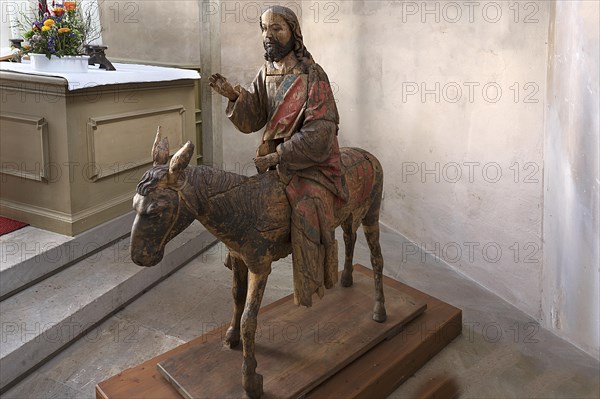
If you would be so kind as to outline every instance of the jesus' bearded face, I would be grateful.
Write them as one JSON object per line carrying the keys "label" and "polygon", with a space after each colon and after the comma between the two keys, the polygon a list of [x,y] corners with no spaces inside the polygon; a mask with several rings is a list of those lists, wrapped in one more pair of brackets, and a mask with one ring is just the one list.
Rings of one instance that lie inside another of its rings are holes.
{"label": "jesus' bearded face", "polygon": [[261,23],[263,43],[266,53],[267,60],[272,61],[279,61],[294,49],[294,39],[290,27],[282,16],[274,13],[270,10],[267,10],[261,17]]}

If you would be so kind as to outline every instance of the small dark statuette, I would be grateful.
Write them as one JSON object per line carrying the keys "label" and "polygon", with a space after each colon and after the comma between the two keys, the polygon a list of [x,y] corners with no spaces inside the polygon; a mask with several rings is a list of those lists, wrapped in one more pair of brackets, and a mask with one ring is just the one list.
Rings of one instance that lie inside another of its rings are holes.
{"label": "small dark statuette", "polygon": [[259,175],[247,177],[203,166],[188,167],[194,148],[189,141],[169,161],[168,141],[158,133],[152,150],[154,167],[145,173],[138,185],[133,204],[137,214],[132,230],[130,251],[133,262],[143,266],[156,265],[162,258],[166,243],[197,219],[229,248],[226,264],[233,272],[233,317],[224,342],[231,348],[243,343],[242,383],[247,396],[258,399],[263,393],[262,375],[256,373],[255,340],[258,313],[272,262],[293,254],[294,301],[297,305],[311,306],[313,294],[323,297],[325,289],[333,287],[338,279],[337,243],[334,233],[337,225],[343,228],[346,255],[341,281],[344,287],[352,286],[353,256],[357,228],[362,225],[370,248],[375,287],[375,303],[372,318],[379,323],[386,320],[382,279],[383,259],[379,242],[379,216],[383,186],[383,170],[377,158],[360,148],[339,148],[337,140],[339,117],[327,76],[305,47],[297,18],[289,8],[273,6],[260,16],[266,61],[248,90],[232,85],[218,73],[209,78],[212,89],[229,99],[227,116],[241,132],[250,133],[265,128],[255,161]]}
{"label": "small dark statuette", "polygon": [[9,39],[11,49],[19,50],[19,51],[9,55],[0,58],[0,61],[7,61],[20,63],[22,59],[22,54],[20,50],[21,50],[22,48],[22,44],[24,40],[19,38],[14,38],[16,39]]}
{"label": "small dark statuette", "polygon": [[85,48],[86,55],[90,56],[88,61],[88,65],[92,65],[99,64],[99,69],[105,69],[108,71],[112,71],[117,70],[107,58],[106,59],[105,50],[109,47],[100,45],[86,45]]}
{"label": "small dark statuette", "polygon": [[18,38],[16,39],[9,39],[9,41],[11,45],[11,47],[17,49],[21,49],[22,47],[22,42],[25,40]]}

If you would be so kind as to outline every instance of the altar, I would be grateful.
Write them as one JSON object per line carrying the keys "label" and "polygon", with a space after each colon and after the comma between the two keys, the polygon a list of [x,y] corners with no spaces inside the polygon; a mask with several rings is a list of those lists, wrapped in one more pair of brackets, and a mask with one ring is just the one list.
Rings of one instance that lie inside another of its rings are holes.
{"label": "altar", "polygon": [[130,64],[114,64],[118,71],[105,71],[91,65],[87,73],[48,73],[32,71],[29,64],[0,62],[0,92],[1,98],[0,121],[0,214],[51,231],[73,236],[129,211],[136,184],[153,161],[148,149],[152,145],[159,124],[175,152],[187,139],[196,144],[200,140],[196,130],[197,93],[195,84],[200,77],[197,71]]}

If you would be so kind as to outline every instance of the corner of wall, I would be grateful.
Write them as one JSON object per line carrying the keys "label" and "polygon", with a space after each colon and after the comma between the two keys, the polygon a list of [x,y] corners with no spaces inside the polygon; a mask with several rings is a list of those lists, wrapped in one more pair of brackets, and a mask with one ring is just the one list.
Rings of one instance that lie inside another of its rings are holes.
{"label": "corner of wall", "polygon": [[543,326],[598,359],[600,355],[600,297],[600,270],[599,193],[599,160],[598,71],[600,67],[598,50],[599,44],[597,21],[599,10],[598,2],[552,2],[550,16],[546,103],[544,117],[544,177],[542,298],[541,321]]}

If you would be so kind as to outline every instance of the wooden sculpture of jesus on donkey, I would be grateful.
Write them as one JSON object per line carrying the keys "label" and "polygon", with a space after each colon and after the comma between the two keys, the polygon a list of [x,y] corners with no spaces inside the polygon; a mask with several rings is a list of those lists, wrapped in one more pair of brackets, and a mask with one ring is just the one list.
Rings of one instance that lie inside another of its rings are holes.
{"label": "wooden sculpture of jesus on donkey", "polygon": [[326,288],[332,288],[338,280],[338,251],[334,233],[336,227],[341,225],[344,233],[345,261],[341,282],[344,287],[352,286],[352,262],[357,229],[362,224],[370,250],[375,284],[375,304],[372,317],[377,323],[386,321],[382,278],[383,260],[379,243],[379,215],[383,185],[383,171],[377,159],[366,151],[354,148],[339,148],[337,140],[339,117],[327,75],[305,48],[297,16],[288,8],[273,5],[263,13],[260,21],[266,61],[248,90],[230,84],[220,73],[209,77],[210,87],[229,100],[226,111],[228,117],[241,132],[250,133],[265,128],[255,161],[259,175],[247,177],[202,166],[188,167],[194,147],[189,141],[168,161],[168,142],[158,134],[152,150],[155,166],[146,173],[138,185],[134,205],[137,215],[132,229],[131,254],[134,263],[145,266],[155,265],[162,259],[165,244],[182,231],[196,218],[225,244],[230,252],[225,263],[233,272],[234,310],[224,343],[233,348],[242,340],[243,348],[242,384],[247,396],[258,399],[263,393],[262,376],[256,372],[255,339],[258,313],[272,262],[292,254],[295,304],[310,307],[315,293],[322,298]]}

